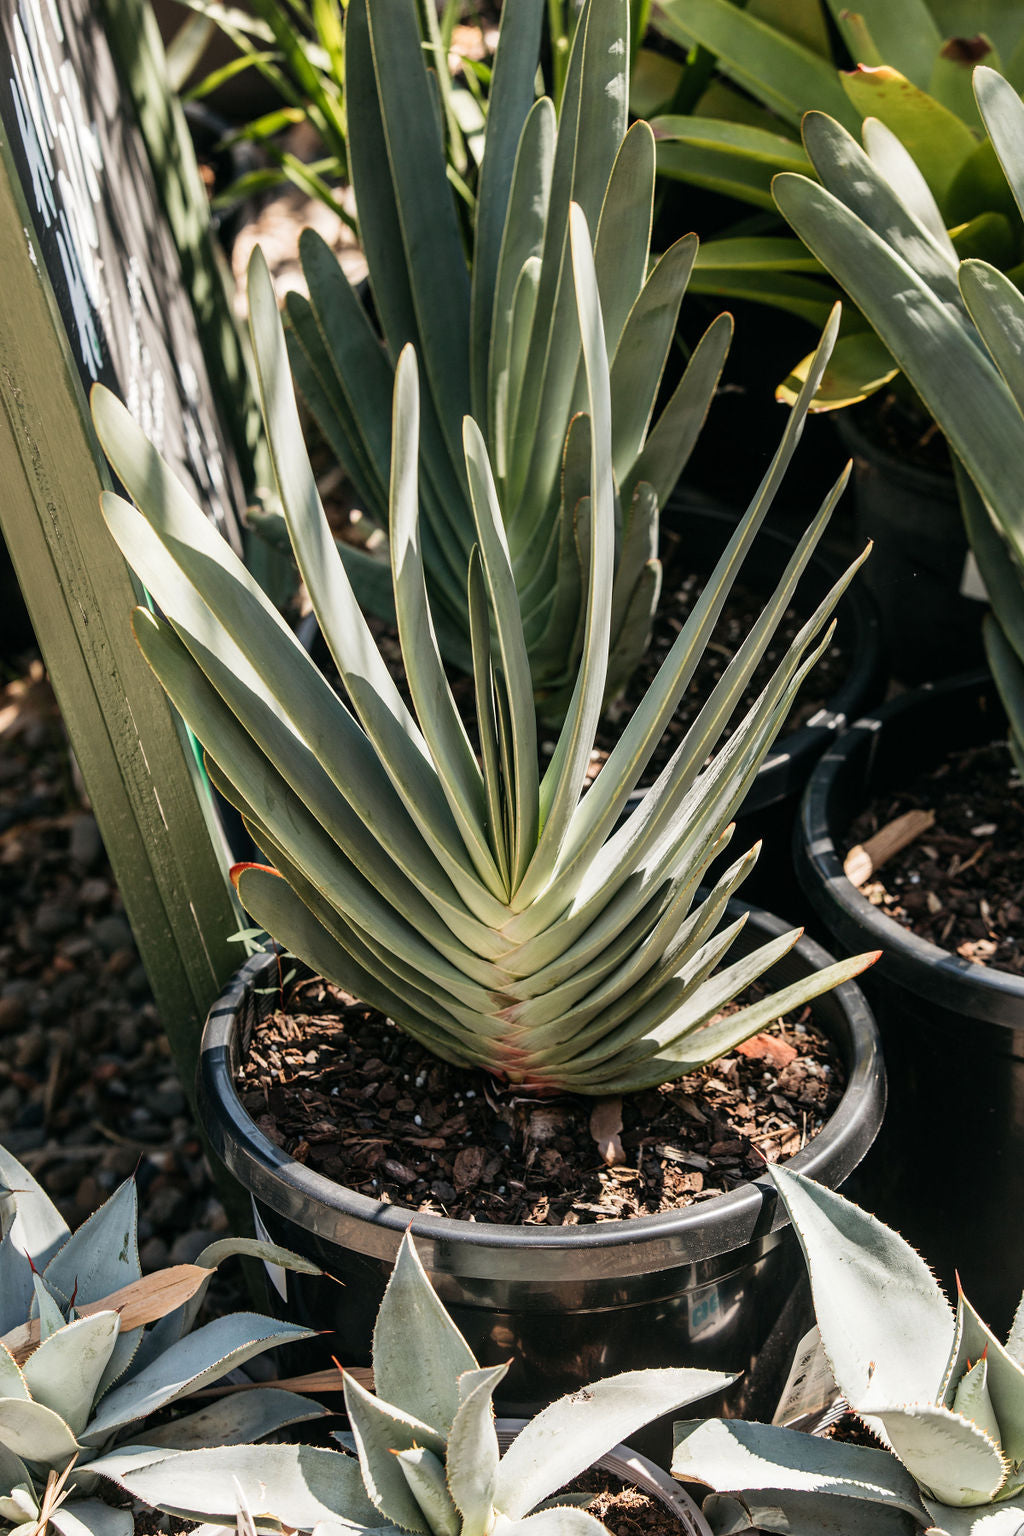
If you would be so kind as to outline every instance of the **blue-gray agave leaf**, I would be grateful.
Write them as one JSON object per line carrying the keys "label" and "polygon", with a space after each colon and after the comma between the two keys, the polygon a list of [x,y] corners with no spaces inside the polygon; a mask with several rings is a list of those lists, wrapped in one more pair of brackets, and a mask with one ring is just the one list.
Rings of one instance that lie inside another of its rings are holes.
{"label": "blue-gray agave leaf", "polygon": [[811,1530],[811,1511],[839,1523],[835,1529],[894,1531],[926,1525],[939,1536],[1010,1536],[1024,1528],[1021,1466],[1024,1455],[1024,1366],[995,1338],[961,1293],[955,1316],[929,1269],[902,1237],[840,1195],[789,1169],[769,1168],[807,1260],[820,1336],[838,1385],[851,1407],[891,1450],[879,1451],[810,1437],[764,1425],[703,1423],[677,1424],[673,1472],[706,1483],[729,1498],[707,1511],[716,1532],[741,1531],[747,1515],[768,1530]]}

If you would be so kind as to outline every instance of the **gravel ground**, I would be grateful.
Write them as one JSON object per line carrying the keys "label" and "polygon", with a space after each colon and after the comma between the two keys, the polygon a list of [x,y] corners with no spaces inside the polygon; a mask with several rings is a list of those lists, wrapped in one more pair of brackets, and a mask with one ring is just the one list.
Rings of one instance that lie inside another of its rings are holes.
{"label": "gravel ground", "polygon": [[62,722],[38,655],[24,654],[1,664],[0,679],[0,1140],[40,1180],[74,1228],[124,1179],[136,1171],[140,1194],[140,1245],[143,1270],[190,1260],[226,1226],[167,1046],[95,820],[70,755]]}

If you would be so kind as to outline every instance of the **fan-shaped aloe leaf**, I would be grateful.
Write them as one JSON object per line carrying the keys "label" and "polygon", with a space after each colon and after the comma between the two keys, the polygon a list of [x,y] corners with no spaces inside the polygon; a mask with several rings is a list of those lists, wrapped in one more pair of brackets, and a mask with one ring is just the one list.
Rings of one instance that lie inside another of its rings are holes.
{"label": "fan-shaped aloe leaf", "polygon": [[[816,1493],[793,1492],[783,1489],[766,1489],[735,1496],[711,1494],[704,1502],[702,1512],[715,1536],[739,1536],[748,1532],[777,1533],[781,1536],[918,1536],[923,1523],[904,1511],[870,1503],[838,1498],[833,1501]],[[935,1531],[929,1526],[929,1536],[940,1536]]]}
{"label": "fan-shaped aloe leaf", "polygon": [[750,1494],[771,1491],[814,1493],[842,1500],[839,1509],[847,1512],[850,1501],[863,1501],[876,1509],[887,1505],[910,1514],[922,1526],[928,1522],[915,1479],[888,1451],[815,1437],[803,1432],[738,1420],[678,1421],[673,1427],[674,1444],[672,1467],[673,1476],[702,1483],[724,1492],[742,1491],[745,1501]]}
{"label": "fan-shaped aloe leaf", "polygon": [[82,1442],[96,1446],[115,1430],[144,1417],[209,1382],[214,1381],[272,1345],[312,1337],[313,1330],[251,1314],[237,1313],[219,1317],[171,1346],[160,1357],[107,1394],[86,1429]]}
{"label": "fan-shaped aloe leaf", "polygon": [[446,1438],[459,1407],[458,1379],[464,1371],[477,1369],[477,1362],[429,1283],[408,1233],[403,1239],[375,1325],[373,1349],[375,1389],[382,1399],[428,1424]]}
{"label": "fan-shaped aloe leaf", "polygon": [[186,1518],[202,1517],[233,1526],[237,1510],[235,1480],[255,1518],[268,1515],[297,1530],[309,1530],[321,1520],[349,1529],[378,1528],[383,1524],[363,1488],[357,1462],[325,1449],[293,1445],[229,1446],[186,1452],[125,1473],[119,1481],[131,1494],[158,1508]]}
{"label": "fan-shaped aloe leaf", "polygon": [[923,1259],[896,1233],[840,1195],[791,1170],[774,1165],[768,1170],[786,1207],[807,1261],[822,1341],[841,1391],[858,1412],[870,1412],[869,1403],[934,1402],[941,1388],[953,1336],[954,1314]]}
{"label": "fan-shaped aloe leaf", "polygon": [[736,1378],[716,1372],[666,1369],[631,1372],[600,1380],[543,1410],[521,1431],[500,1462],[494,1504],[510,1517],[522,1517],[554,1488],[571,1481],[629,1433],[662,1414],[727,1386]]}
{"label": "fan-shaped aloe leaf", "polygon": [[1000,163],[1020,211],[1024,216],[1024,107],[1016,90],[997,71],[981,65],[974,73],[973,82],[977,102]]}

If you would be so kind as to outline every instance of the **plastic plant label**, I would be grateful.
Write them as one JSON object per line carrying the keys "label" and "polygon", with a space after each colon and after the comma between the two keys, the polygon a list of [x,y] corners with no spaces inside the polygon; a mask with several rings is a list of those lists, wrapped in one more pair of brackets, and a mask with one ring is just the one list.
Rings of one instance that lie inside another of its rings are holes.
{"label": "plastic plant label", "polygon": [[806,1333],[797,1346],[788,1376],[772,1421],[774,1425],[798,1427],[805,1421],[814,1419],[831,1407],[838,1397],[838,1391],[822,1345],[818,1327],[814,1326]]}
{"label": "plastic plant label", "polygon": [[[287,1286],[287,1275],[284,1267],[264,1260],[264,1267],[271,1283],[280,1296],[283,1302],[288,1303]],[[259,1240],[268,1243],[272,1243],[273,1239],[265,1227],[261,1219],[254,1199],[251,1198],[254,1226],[256,1235]]]}

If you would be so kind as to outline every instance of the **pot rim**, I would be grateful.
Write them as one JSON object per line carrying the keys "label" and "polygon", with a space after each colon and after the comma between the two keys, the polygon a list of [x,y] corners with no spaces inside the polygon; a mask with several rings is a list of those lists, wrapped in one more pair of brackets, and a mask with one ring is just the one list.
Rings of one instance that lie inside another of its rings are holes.
{"label": "pot rim", "polygon": [[[651,1459],[624,1443],[620,1443],[595,1461],[589,1470],[605,1470],[627,1483],[632,1483],[659,1501],[676,1516],[689,1536],[713,1536],[698,1506],[677,1480]],[[531,1421],[527,1419],[500,1416],[494,1421],[500,1449],[503,1454],[519,1432]]]}
{"label": "pot rim", "polygon": [[[403,1234],[412,1230],[428,1268],[491,1276],[509,1249],[528,1249],[533,1279],[578,1281],[590,1274],[604,1278],[650,1273],[719,1256],[781,1229],[789,1221],[766,1176],[682,1209],[584,1226],[494,1225],[418,1212],[369,1198],[297,1162],[262,1133],[242,1105],[234,1083],[238,1014],[248,990],[276,961],[275,953],[261,952],[243,964],[211,1010],[203,1034],[197,1077],[202,1123],[219,1157],[257,1199],[291,1219],[298,1203],[317,1219],[321,1208],[328,1214],[321,1231],[334,1242],[393,1261]],[[837,1185],[856,1167],[877,1133],[885,1101],[885,1082],[877,1026],[861,990],[849,981],[826,995],[842,1013],[848,1035],[847,1085],[835,1111],[822,1130],[787,1163],[794,1168]],[[749,925],[763,940],[793,930],[785,921],[751,907]],[[791,953],[808,968],[818,969],[832,960],[822,948],[804,936]],[[338,1223],[345,1224],[345,1238],[337,1236]]]}
{"label": "pot rim", "polygon": [[[833,829],[832,801],[856,754],[871,750],[864,742],[885,729],[887,723],[936,700],[953,705],[958,694],[981,689],[996,698],[994,683],[988,671],[976,671],[922,685],[891,700],[855,722],[822,757],[808,781],[796,829],[798,873],[807,893],[833,918],[841,922],[848,940],[852,926],[867,935],[867,942],[884,950],[878,974],[891,976],[946,1007],[1012,1027],[1024,1027],[1024,978],[962,957],[914,933],[873,905],[846,877]],[[1022,1017],[1015,1022],[1006,1017],[1006,1008],[1014,1005]]]}

